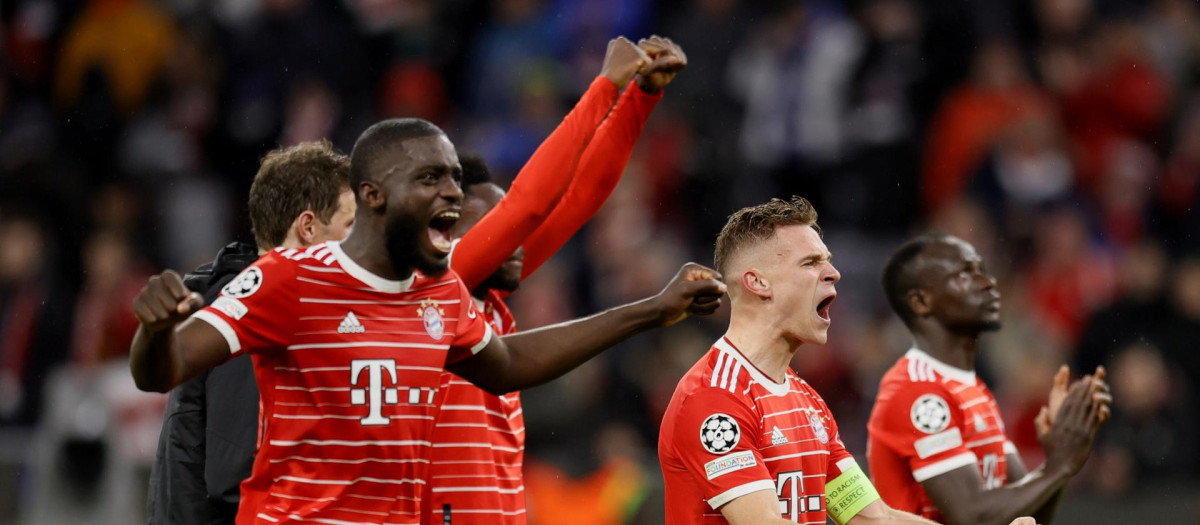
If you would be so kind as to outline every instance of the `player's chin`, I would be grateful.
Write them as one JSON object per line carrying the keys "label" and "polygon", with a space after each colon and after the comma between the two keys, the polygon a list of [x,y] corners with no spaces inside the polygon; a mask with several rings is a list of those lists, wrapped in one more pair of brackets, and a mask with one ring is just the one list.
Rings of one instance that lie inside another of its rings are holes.
{"label": "player's chin", "polygon": [[449,268],[449,257],[439,253],[423,253],[417,262],[416,267],[418,271],[427,276],[436,277],[443,275]]}

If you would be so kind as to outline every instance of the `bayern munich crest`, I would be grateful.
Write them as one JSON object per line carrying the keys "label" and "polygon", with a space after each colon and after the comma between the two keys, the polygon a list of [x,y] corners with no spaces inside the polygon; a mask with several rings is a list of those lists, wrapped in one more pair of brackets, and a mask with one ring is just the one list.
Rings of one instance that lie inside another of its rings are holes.
{"label": "bayern munich crest", "polygon": [[937,433],[947,428],[950,422],[950,413],[948,405],[944,399],[934,394],[926,394],[917,398],[911,409],[911,419],[913,424],[917,429],[929,434]]}
{"label": "bayern munich crest", "polygon": [[427,333],[433,340],[441,340],[445,333],[445,323],[443,318],[444,312],[441,308],[439,308],[436,301],[428,300],[423,300],[418,308],[418,314],[422,320]]}
{"label": "bayern munich crest", "polygon": [[827,444],[829,440],[829,434],[827,429],[818,414],[814,413],[809,416],[809,423],[810,427],[818,441],[823,444]]}
{"label": "bayern munich crest", "polygon": [[263,275],[261,271],[258,267],[250,267],[232,280],[223,288],[221,293],[227,297],[236,298],[243,298],[251,295],[257,291],[261,286],[263,281]]}
{"label": "bayern munich crest", "polygon": [[737,423],[732,417],[725,414],[718,413],[710,416],[703,423],[700,430],[700,441],[706,450],[714,454],[723,454],[733,449],[740,440],[740,430]]}

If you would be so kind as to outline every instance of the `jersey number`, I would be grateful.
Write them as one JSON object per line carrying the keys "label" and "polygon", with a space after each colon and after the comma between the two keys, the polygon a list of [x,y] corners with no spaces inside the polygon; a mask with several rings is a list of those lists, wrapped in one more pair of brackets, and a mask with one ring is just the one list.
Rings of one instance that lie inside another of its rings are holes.
{"label": "jersey number", "polygon": [[819,496],[804,496],[803,470],[778,473],[776,484],[779,499],[781,516],[794,521],[798,521],[801,514],[822,510],[823,497]]}

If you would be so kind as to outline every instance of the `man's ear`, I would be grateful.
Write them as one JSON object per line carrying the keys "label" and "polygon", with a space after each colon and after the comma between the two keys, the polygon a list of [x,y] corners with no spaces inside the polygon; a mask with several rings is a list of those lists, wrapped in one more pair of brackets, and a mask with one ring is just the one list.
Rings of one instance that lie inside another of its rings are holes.
{"label": "man's ear", "polygon": [[386,198],[381,188],[374,181],[362,181],[357,188],[357,193],[358,201],[361,205],[370,209],[379,209],[386,205]]}
{"label": "man's ear", "polygon": [[927,315],[932,311],[933,305],[933,297],[927,291],[919,289],[912,289],[906,295],[906,301],[915,318],[918,318]]}
{"label": "man's ear", "polygon": [[751,268],[741,273],[740,285],[746,290],[753,295],[763,299],[768,299],[772,297],[772,293],[771,284],[767,277],[759,270],[755,268]]}
{"label": "man's ear", "polygon": [[305,246],[313,244],[317,234],[316,230],[318,218],[311,210],[305,210],[298,216],[293,223],[293,228],[297,239]]}

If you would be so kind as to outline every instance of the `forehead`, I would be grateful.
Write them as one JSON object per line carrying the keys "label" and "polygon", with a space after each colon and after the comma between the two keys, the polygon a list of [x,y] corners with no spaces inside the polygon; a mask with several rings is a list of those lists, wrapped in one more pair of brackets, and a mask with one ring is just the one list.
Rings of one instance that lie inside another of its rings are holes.
{"label": "forehead", "polygon": [[830,252],[818,232],[810,226],[804,225],[789,225],[777,227],[775,233],[775,247],[778,254],[805,257],[812,255],[821,255]]}
{"label": "forehead", "polygon": [[400,142],[382,154],[377,168],[382,175],[402,173],[426,167],[452,168],[458,166],[458,160],[456,151],[453,145],[445,135],[439,134],[422,137],[412,138]]}
{"label": "forehead", "polygon": [[960,239],[951,237],[945,240],[931,245],[924,250],[919,258],[921,268],[935,267],[947,270],[955,270],[964,264],[982,262],[981,258],[972,245]]}

